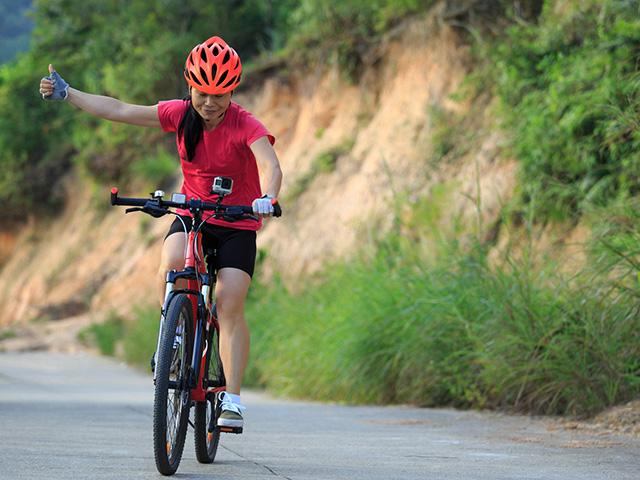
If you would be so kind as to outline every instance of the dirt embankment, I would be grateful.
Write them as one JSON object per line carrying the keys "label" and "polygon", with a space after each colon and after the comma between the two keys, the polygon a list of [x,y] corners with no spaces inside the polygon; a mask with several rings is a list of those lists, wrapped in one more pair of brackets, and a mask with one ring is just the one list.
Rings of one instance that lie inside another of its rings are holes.
{"label": "dirt embankment", "polygon": [[[281,195],[286,213],[281,220],[271,221],[260,234],[259,246],[269,252],[265,270],[279,272],[291,284],[322,267],[327,261],[346,256],[360,245],[362,233],[390,225],[388,205],[394,194],[401,191],[419,194],[427,191],[438,176],[428,165],[431,129],[430,112],[434,105],[444,109],[465,109],[447,98],[456,89],[468,70],[467,49],[452,31],[432,18],[408,23],[390,35],[372,55],[359,85],[352,85],[335,70],[273,77],[237,98],[274,132],[285,178]],[[170,219],[152,220],[106,207],[109,192],[105,192],[102,206],[87,208],[92,196],[80,182],[69,181],[75,202],[58,219],[29,226],[16,237],[3,238],[3,250],[12,251],[0,274],[0,325],[24,324],[39,319],[58,321],[66,318],[91,315],[98,318],[111,309],[127,316],[133,305],[152,302],[156,295],[156,273],[160,244]],[[497,160],[497,138],[491,135],[478,153],[485,174],[504,169]],[[513,182],[507,181],[499,186],[502,195],[508,195]]]}
{"label": "dirt embankment", "polygon": [[[277,137],[276,147],[285,176],[281,196],[285,214],[282,219],[269,221],[259,236],[259,247],[267,252],[266,260],[260,267],[267,276],[277,271],[290,287],[303,284],[305,278],[333,260],[350,257],[367,238],[392,227],[391,201],[400,193],[410,201],[428,195],[434,185],[448,184],[448,194],[443,219],[464,218],[495,235],[499,244],[504,240],[495,229],[500,210],[515,188],[515,160],[502,157],[503,138],[487,108],[479,110],[469,103],[451,100],[471,67],[468,47],[456,32],[433,16],[401,24],[369,55],[359,84],[350,83],[335,69],[320,69],[273,76],[236,99],[259,117]],[[12,251],[0,273],[0,326],[29,325],[32,330],[43,331],[46,319],[59,325],[64,319],[75,318],[82,323],[101,319],[111,310],[127,317],[137,305],[154,303],[156,296],[156,273],[161,243],[171,220],[123,214],[123,210],[108,208],[108,191],[97,197],[78,181],[69,178],[69,191],[75,200],[58,219],[32,224],[16,236],[3,237],[3,251]],[[434,162],[434,132],[439,128],[433,112],[475,117],[476,126],[463,155],[444,161]],[[147,192],[127,192],[133,195],[143,195]]]}
{"label": "dirt embankment", "polygon": [[[244,81],[250,90],[235,98],[256,114],[278,138],[276,147],[285,175],[281,198],[286,214],[281,220],[269,222],[259,237],[259,246],[269,253],[262,269],[267,274],[278,272],[289,286],[295,286],[329,262],[351,255],[367,238],[391,227],[390,203],[399,193],[410,199],[427,195],[434,186],[445,182],[450,186],[444,218],[464,218],[479,225],[503,247],[510,238],[499,233],[496,218],[515,188],[515,159],[505,158],[501,148],[504,139],[488,109],[477,111],[471,103],[450,99],[472,67],[468,45],[450,24],[460,24],[459,18],[495,17],[502,7],[486,2],[440,1],[429,16],[398,24],[365,58],[362,76],[355,85],[347,80],[336,69],[323,65],[284,73],[273,66]],[[154,295],[157,254],[167,222],[136,218],[124,220],[121,211],[105,212],[100,208],[68,208],[58,220],[37,222],[18,233],[0,231],[0,326],[27,322],[35,318],[59,319],[91,312],[98,317],[110,309],[126,314],[134,303],[147,302]],[[436,112],[475,117],[476,123],[470,126],[466,153],[441,162],[432,161],[439,128]],[[579,242],[588,233],[581,229],[566,231],[560,226],[540,231],[540,242],[556,247],[570,237],[579,258]],[[540,2],[513,2],[522,19],[533,19],[540,13]],[[89,200],[87,187],[71,179],[70,196]]]}

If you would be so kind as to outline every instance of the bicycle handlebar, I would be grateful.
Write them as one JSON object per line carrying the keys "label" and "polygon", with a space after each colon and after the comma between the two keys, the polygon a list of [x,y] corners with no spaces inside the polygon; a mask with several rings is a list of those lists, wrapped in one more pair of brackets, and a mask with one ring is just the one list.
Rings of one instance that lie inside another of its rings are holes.
{"label": "bicycle handlebar", "polygon": [[[127,198],[118,196],[119,191],[117,187],[111,188],[111,205],[141,207],[151,209],[147,213],[153,214],[154,209],[159,217],[164,209],[171,208],[179,208],[191,211],[197,210],[204,211],[213,211],[217,214],[235,217],[240,217],[254,214],[252,206],[246,206],[224,205],[220,203],[215,203],[203,201],[199,199],[190,199],[184,202],[176,202],[165,200],[161,198]],[[273,203],[274,210],[273,217],[280,217],[282,213],[282,209],[274,198]]]}

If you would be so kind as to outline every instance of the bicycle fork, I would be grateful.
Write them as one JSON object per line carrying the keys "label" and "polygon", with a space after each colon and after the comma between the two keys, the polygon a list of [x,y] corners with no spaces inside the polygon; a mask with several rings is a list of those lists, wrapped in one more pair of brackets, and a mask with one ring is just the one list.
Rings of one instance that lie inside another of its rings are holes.
{"label": "bicycle fork", "polygon": [[[165,316],[167,312],[169,305],[168,301],[175,287],[175,282],[173,282],[168,279],[166,283],[165,293],[163,305],[160,317],[159,327],[158,332],[157,343],[154,355],[154,365],[157,365],[157,359],[158,353],[160,349],[160,344],[165,321]],[[156,369],[154,369],[153,374],[153,380],[155,384],[156,378]]]}
{"label": "bicycle fork", "polygon": [[[197,295],[198,300],[194,304],[193,318],[194,320],[194,339],[190,372],[186,384],[190,388],[195,389],[203,360],[208,352],[209,347],[206,343],[202,349],[200,347],[202,340],[203,332],[203,326],[208,323],[206,320],[206,315],[210,308],[210,301],[209,299],[210,287],[208,275],[203,275],[203,282],[199,295],[193,290],[187,290],[186,293]],[[173,296],[182,291],[175,291],[175,282],[180,275],[173,272],[168,272],[163,307],[160,318],[156,350],[154,356],[154,363],[156,363],[165,322],[165,317],[169,307],[170,302]],[[155,369],[153,379],[156,380]]]}

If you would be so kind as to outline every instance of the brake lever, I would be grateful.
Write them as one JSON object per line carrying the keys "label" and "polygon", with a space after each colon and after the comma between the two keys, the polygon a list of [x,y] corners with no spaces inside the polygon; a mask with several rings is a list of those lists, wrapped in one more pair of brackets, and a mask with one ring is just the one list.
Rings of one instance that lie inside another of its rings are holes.
{"label": "brake lever", "polygon": [[167,214],[168,210],[165,208],[160,207],[149,202],[142,208],[143,212],[148,214],[154,217],[155,218],[159,218]]}
{"label": "brake lever", "polygon": [[155,218],[159,218],[163,216],[168,213],[168,209],[160,207],[150,202],[146,202],[148,203],[143,207],[139,207],[129,208],[125,210],[126,214],[134,212],[142,212],[150,215]]}

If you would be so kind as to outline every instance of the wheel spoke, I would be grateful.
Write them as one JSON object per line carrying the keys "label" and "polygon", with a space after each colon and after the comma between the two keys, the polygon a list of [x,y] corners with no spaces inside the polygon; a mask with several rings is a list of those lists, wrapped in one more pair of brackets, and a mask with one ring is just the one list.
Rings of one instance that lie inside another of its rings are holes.
{"label": "wheel spoke", "polygon": [[[167,431],[166,429],[167,444],[171,446],[171,450],[174,449],[179,427],[179,420],[181,416],[183,407],[183,395],[184,391],[180,389],[174,389],[169,391],[167,398]],[[186,374],[183,361],[185,346],[182,341],[182,332],[184,332],[185,318],[181,311],[176,328],[174,345],[178,347],[173,349],[170,363],[171,367],[168,377],[179,385]]]}
{"label": "wheel spoke", "polygon": [[159,346],[156,369],[156,388],[154,406],[154,450],[158,471],[164,475],[172,475],[178,467],[182,456],[190,406],[190,392],[187,379],[190,368],[193,317],[192,319],[192,303],[187,295],[179,294],[168,307],[161,337],[163,342]]}

